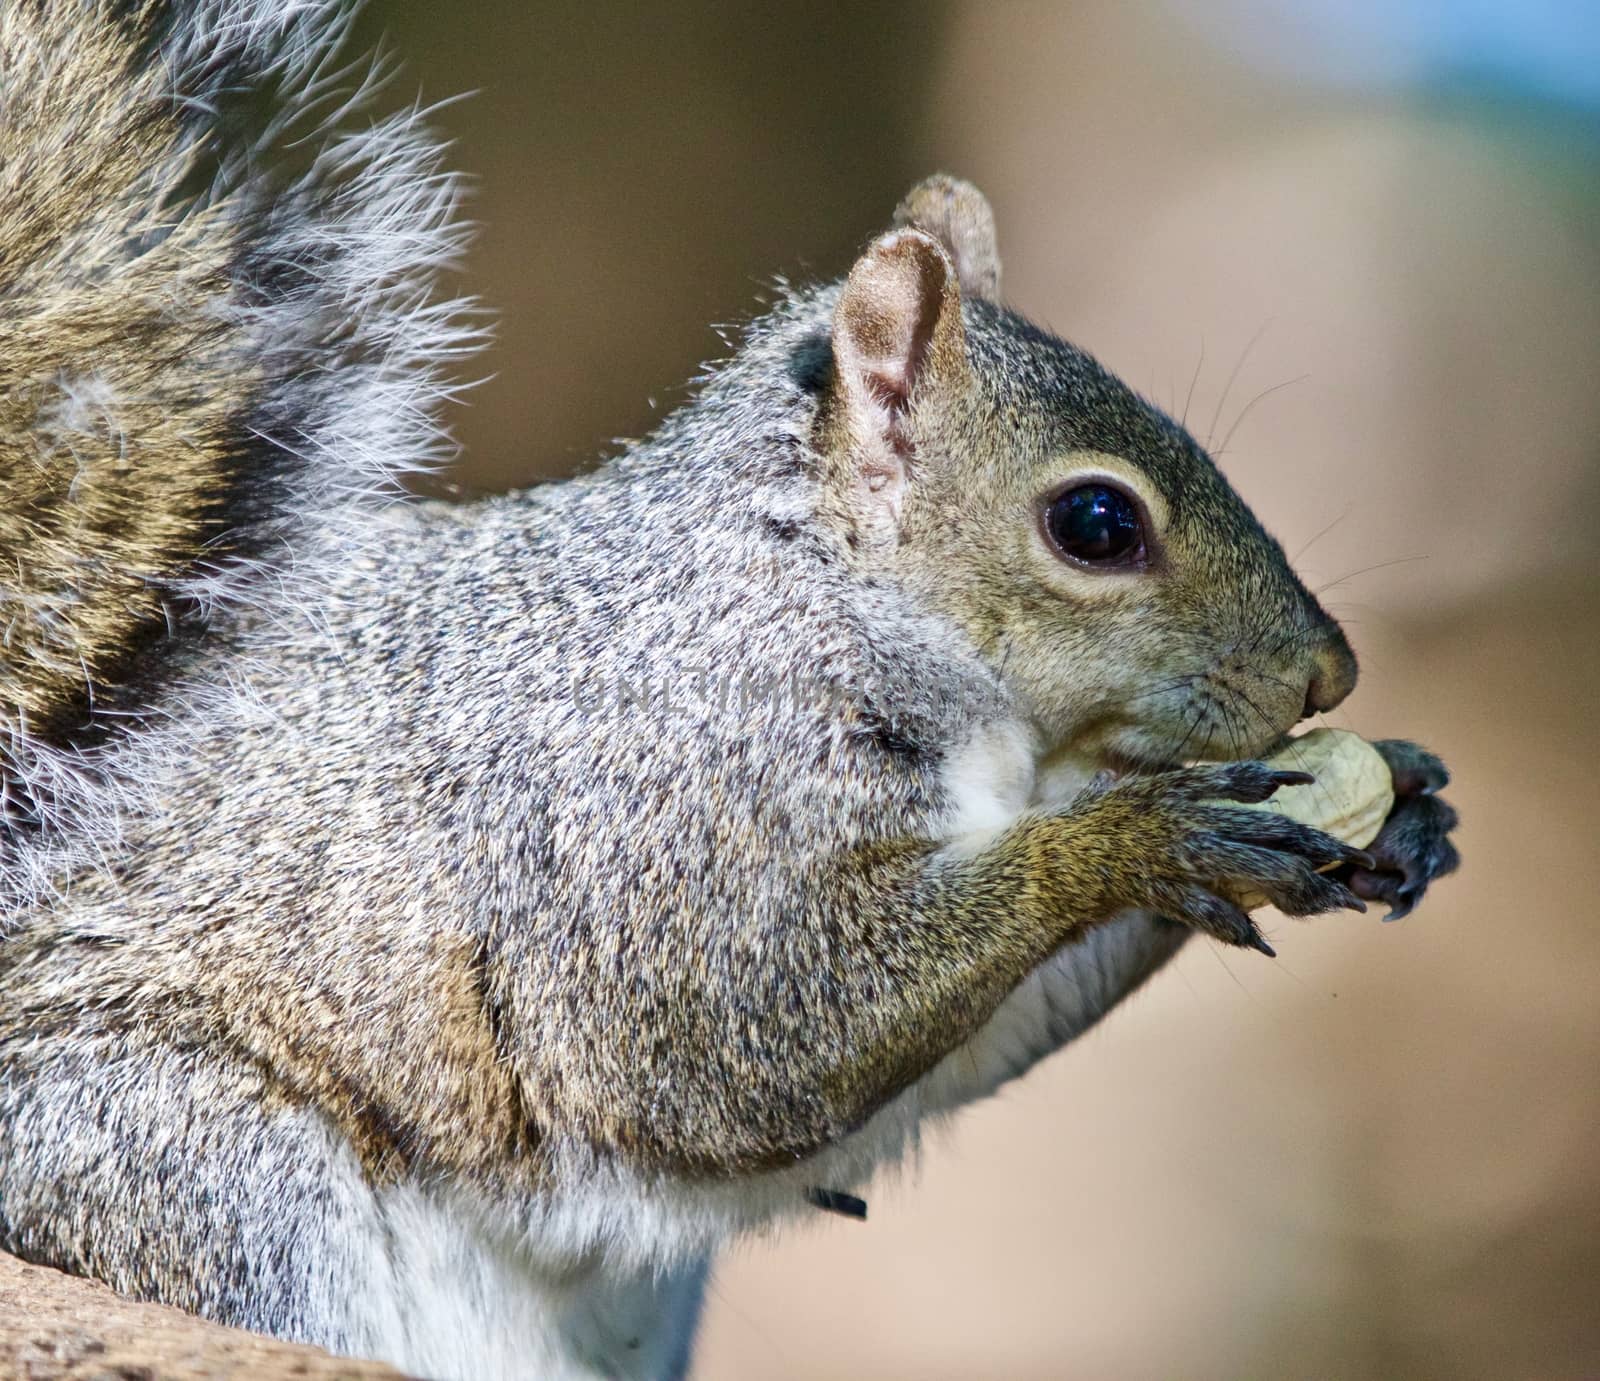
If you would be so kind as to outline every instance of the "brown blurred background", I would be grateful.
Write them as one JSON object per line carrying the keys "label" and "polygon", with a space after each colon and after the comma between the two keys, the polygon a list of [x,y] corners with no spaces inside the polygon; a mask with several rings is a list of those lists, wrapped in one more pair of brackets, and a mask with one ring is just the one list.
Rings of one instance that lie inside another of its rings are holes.
{"label": "brown blurred background", "polygon": [[402,94],[478,93],[437,115],[477,182],[471,211],[484,225],[465,281],[501,318],[487,381],[459,414],[463,487],[498,488],[572,470],[676,404],[698,362],[724,350],[708,323],[741,320],[774,274],[838,274],[914,178],[940,167],[972,177],[997,205],[1010,301],[1085,346],[1218,444],[1225,470],[1350,628],[1365,663],[1362,687],[1333,722],[1434,745],[1454,767],[1466,866],[1400,926],[1354,916],[1272,926],[1278,963],[1198,944],[1102,1028],[930,1141],[917,1176],[877,1185],[868,1226],[831,1221],[734,1251],[717,1272],[695,1378],[1559,1378],[1600,1376],[1600,933],[1593,876],[1600,754],[1600,16],[1589,0],[1449,6],[1414,0],[1025,3],[567,6],[379,0],[367,17],[406,61]]}

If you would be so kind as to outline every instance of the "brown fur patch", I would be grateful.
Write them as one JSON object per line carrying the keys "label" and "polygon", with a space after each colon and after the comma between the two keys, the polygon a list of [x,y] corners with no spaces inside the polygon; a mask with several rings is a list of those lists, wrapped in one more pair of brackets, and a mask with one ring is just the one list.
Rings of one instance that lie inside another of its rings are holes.
{"label": "brown fur patch", "polygon": [[[122,23],[102,3],[7,7],[0,19],[0,299],[0,617],[5,646],[0,663],[0,736],[28,734],[66,743],[170,617],[167,584],[194,562],[216,533],[230,480],[230,421],[251,389],[238,325],[221,309],[233,291],[226,271],[237,237],[221,208],[171,205],[159,191],[180,179],[181,130],[159,64],[133,64],[145,18]],[[7,776],[7,749],[0,745],[0,783]]]}

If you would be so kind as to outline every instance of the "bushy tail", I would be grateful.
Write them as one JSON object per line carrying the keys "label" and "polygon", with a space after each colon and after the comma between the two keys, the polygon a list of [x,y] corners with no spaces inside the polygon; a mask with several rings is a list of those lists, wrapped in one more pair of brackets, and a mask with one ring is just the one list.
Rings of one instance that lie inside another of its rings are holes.
{"label": "bushy tail", "polygon": [[437,461],[446,442],[434,419],[449,364],[476,344],[458,304],[436,300],[436,277],[461,246],[455,187],[414,111],[341,133],[366,83],[334,68],[350,15],[328,0],[0,0],[0,925],[67,860],[100,846],[141,791],[137,742],[165,705],[221,607],[240,602],[310,598],[328,514],[391,495],[401,475]]}

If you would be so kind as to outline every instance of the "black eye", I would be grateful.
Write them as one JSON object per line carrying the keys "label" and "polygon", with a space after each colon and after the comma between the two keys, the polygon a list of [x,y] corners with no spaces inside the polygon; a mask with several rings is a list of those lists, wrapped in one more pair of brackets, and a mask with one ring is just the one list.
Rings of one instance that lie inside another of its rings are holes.
{"label": "black eye", "polygon": [[1128,565],[1136,563],[1144,552],[1144,530],[1138,507],[1126,494],[1105,484],[1090,483],[1066,491],[1052,501],[1045,515],[1045,522],[1050,538],[1062,552],[1082,563],[1098,565]]}

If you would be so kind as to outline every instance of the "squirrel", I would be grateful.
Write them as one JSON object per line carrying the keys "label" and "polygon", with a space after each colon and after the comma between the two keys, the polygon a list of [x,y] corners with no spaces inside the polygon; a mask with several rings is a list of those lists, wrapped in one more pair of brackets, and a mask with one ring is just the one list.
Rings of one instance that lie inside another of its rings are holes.
{"label": "squirrel", "polygon": [[671,1377],[685,1374],[709,1262],[732,1236],[822,1207],[861,1212],[855,1192],[932,1118],[988,1093],[1088,1028],[1160,968],[1192,934],[1272,952],[1235,897],[1254,891],[1294,917],[1384,901],[1403,914],[1457,861],[1443,764],[1413,743],[1385,741],[1397,804],[1366,851],[1249,804],[1300,778],[1255,760],[1303,718],[1338,706],[1358,676],[1349,642],[1193,437],[1091,359],[1002,304],[993,212],[974,186],[942,175],[917,185],[839,283],[787,288],[658,431],[578,478],[460,505],[401,498],[402,478],[449,453],[437,411],[479,334],[469,305],[441,299],[438,279],[463,244],[454,185],[417,110],[342,134],[351,105],[329,79],[349,12],[328,0],[17,0],[0,14],[0,589],[9,607],[0,671],[0,1249],[215,1319],[442,1377]]}

